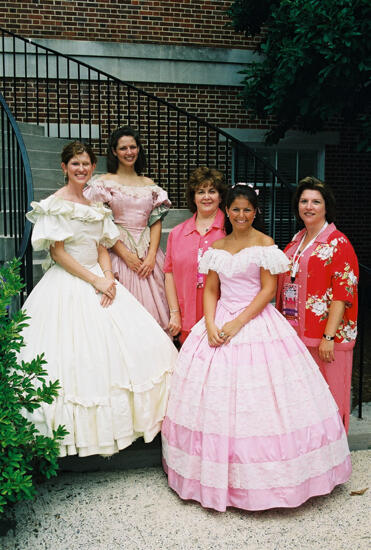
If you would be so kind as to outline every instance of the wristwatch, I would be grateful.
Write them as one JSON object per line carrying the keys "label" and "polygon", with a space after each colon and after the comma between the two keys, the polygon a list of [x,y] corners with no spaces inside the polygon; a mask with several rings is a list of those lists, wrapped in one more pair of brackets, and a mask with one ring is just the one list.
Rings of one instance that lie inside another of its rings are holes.
{"label": "wristwatch", "polygon": [[324,333],[323,336],[323,338],[327,340],[328,341],[333,341],[335,338],[335,336],[331,336]]}

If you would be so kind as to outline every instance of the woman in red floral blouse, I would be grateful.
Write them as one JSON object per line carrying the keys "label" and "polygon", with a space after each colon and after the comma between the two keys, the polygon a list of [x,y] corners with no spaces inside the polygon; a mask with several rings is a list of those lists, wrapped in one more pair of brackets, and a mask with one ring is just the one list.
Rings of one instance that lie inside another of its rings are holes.
{"label": "woman in red floral blouse", "polygon": [[295,235],[284,251],[290,259],[289,271],[279,277],[276,306],[296,330],[317,363],[332,392],[347,431],[349,427],[351,377],[353,352],[357,331],[357,286],[359,273],[357,257],[351,244],[345,235],[338,230],[334,224],[335,214],[335,198],[327,185],[314,177],[307,177],[300,181],[293,200],[295,213],[299,221],[303,222],[305,227]]}

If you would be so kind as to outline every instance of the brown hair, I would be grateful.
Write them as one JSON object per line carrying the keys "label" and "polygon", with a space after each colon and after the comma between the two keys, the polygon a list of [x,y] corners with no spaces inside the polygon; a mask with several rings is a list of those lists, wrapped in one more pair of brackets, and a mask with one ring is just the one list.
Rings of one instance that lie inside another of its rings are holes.
{"label": "brown hair", "polygon": [[97,158],[90,145],[76,140],[72,142],[67,144],[63,149],[61,155],[61,161],[67,165],[70,160],[75,156],[86,152],[89,156],[92,164],[97,164]]}
{"label": "brown hair", "polygon": [[135,171],[138,176],[142,174],[146,167],[146,155],[142,145],[139,133],[134,129],[129,126],[124,126],[115,130],[110,136],[107,148],[107,171],[114,174],[117,173],[119,162],[113,152],[117,147],[119,139],[124,136],[132,137],[135,141],[139,149],[137,159],[134,166]]}
{"label": "brown hair", "polygon": [[320,180],[313,176],[307,176],[300,181],[293,197],[293,207],[295,215],[299,223],[303,223],[300,217],[298,207],[301,195],[306,189],[318,191],[322,196],[325,202],[326,218],[327,222],[330,223],[334,222],[336,218],[336,205],[335,198],[332,191],[328,185]]}
{"label": "brown hair", "polygon": [[[228,189],[228,192],[226,198],[226,207],[229,209],[235,200],[240,197],[244,198],[250,202],[255,211],[255,217],[253,221],[252,226],[259,231],[265,233],[264,221],[263,216],[260,211],[258,203],[258,196],[255,189],[249,185],[237,183]],[[232,233],[233,228],[228,216],[226,216],[225,222],[225,226],[226,234]]]}
{"label": "brown hair", "polygon": [[187,183],[186,194],[189,210],[193,213],[195,213],[197,209],[194,200],[195,192],[199,189],[211,183],[219,193],[221,200],[220,205],[223,209],[227,190],[223,173],[215,169],[209,168],[205,166],[201,166],[192,171],[189,179]]}

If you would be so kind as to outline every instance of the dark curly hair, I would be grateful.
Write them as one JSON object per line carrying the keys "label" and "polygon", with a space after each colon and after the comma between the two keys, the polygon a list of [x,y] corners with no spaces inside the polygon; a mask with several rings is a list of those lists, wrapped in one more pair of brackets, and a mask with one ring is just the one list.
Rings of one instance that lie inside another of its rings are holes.
{"label": "dark curly hair", "polygon": [[299,183],[294,195],[292,203],[294,212],[299,224],[304,225],[304,224],[300,217],[298,205],[299,205],[300,198],[303,192],[308,189],[318,191],[322,196],[325,202],[326,218],[327,222],[330,223],[334,222],[336,218],[336,203],[334,195],[329,186],[325,183],[313,176],[308,176],[299,181]]}
{"label": "dark curly hair", "polygon": [[200,166],[191,172],[186,189],[186,194],[189,210],[193,213],[195,213],[197,209],[194,200],[195,194],[198,189],[206,186],[212,184],[219,193],[221,200],[220,205],[223,209],[227,190],[223,173],[215,169],[204,166]]}
{"label": "dark curly hair", "polygon": [[76,140],[75,141],[68,143],[63,149],[61,153],[61,162],[67,165],[70,160],[75,156],[86,152],[89,156],[92,164],[97,164],[97,158],[90,145],[80,141]]}
{"label": "dark curly hair", "polygon": [[[252,225],[254,228],[264,233],[265,233],[264,222],[263,217],[260,211],[258,203],[258,196],[254,188],[250,187],[249,185],[237,183],[228,189],[226,200],[226,207],[229,209],[234,201],[236,199],[240,197],[247,199],[256,211],[255,218]],[[225,226],[226,234],[231,234],[233,229],[228,217],[226,217]]]}
{"label": "dark curly hair", "polygon": [[146,167],[146,155],[141,142],[140,137],[138,132],[129,126],[124,126],[115,130],[111,135],[108,142],[106,158],[107,156],[107,171],[113,174],[117,173],[119,162],[113,152],[117,147],[119,139],[124,136],[129,136],[133,137],[138,147],[139,147],[138,156],[134,166],[135,172],[141,176]]}

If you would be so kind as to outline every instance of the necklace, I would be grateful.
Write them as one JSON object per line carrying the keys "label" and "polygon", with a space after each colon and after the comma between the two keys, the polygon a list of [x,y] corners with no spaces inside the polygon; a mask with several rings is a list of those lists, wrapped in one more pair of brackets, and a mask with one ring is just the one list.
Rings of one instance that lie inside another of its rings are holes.
{"label": "necklace", "polygon": [[202,233],[205,234],[210,230],[214,221],[216,217],[216,213],[215,213],[212,218],[212,219],[207,221],[207,226],[202,225],[202,223],[196,219],[196,223],[198,231],[202,234]]}

